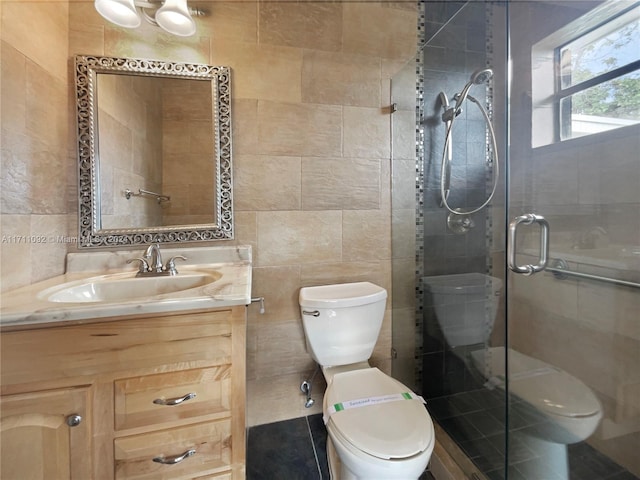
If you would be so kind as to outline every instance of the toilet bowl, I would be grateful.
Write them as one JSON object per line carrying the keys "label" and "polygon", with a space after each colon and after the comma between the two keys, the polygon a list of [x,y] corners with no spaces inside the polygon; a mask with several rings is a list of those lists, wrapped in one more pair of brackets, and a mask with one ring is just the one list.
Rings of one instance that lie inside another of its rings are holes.
{"label": "toilet bowl", "polygon": [[[561,369],[512,349],[508,349],[509,375],[508,389],[513,398],[520,399],[543,415],[542,421],[531,426],[525,433],[557,443],[572,444],[585,440],[592,435],[602,419],[602,405],[590,388],[580,380]],[[470,356],[474,367],[487,381],[487,386],[505,389],[505,347],[492,347],[471,352]]]}
{"label": "toilet bowl", "polygon": [[499,279],[477,273],[422,277],[425,292],[431,295],[437,319],[447,343],[453,348],[474,345],[479,346],[465,358],[470,369],[480,374],[487,388],[507,388],[505,352],[509,355],[508,390],[513,399],[523,400],[522,406],[538,413],[541,420],[528,429],[528,433],[544,440],[564,444],[580,442],[592,435],[602,418],[602,406],[592,390],[583,382],[561,369],[512,349],[505,350],[504,346],[486,347],[493,328],[502,283]]}
{"label": "toilet bowl", "polygon": [[417,479],[427,467],[435,442],[433,424],[422,399],[401,383],[368,364],[382,324],[387,296],[386,290],[369,282],[354,283],[301,288],[299,298],[303,325],[309,353],[321,367],[327,386],[323,400],[323,415],[328,434],[329,465],[334,479],[341,480],[365,479],[370,480]]}
{"label": "toilet bowl", "polygon": [[422,277],[425,294],[432,297],[425,302],[431,301],[444,337],[450,347],[466,346],[483,343],[488,340],[493,329],[503,283],[501,279],[477,273],[469,273]]}

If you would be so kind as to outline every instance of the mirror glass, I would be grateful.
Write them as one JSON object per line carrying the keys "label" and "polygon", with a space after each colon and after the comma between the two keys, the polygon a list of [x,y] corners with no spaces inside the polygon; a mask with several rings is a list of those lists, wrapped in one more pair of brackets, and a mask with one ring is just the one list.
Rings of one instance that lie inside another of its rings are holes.
{"label": "mirror glass", "polygon": [[80,247],[93,247],[233,239],[231,157],[230,71],[227,67],[108,57],[77,56],[76,61],[76,83],[78,122],[79,186]]}

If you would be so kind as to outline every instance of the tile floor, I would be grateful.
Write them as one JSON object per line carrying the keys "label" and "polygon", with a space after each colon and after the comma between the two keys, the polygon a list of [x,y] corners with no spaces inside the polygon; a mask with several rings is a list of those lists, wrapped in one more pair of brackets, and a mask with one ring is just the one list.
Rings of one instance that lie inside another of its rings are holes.
{"label": "tile floor", "polygon": [[320,480],[329,479],[326,452],[326,430],[323,423],[321,414],[251,427],[248,429],[247,480]]}
{"label": "tile floor", "polygon": [[[509,406],[509,423],[508,480],[640,480],[628,471],[584,442],[571,444],[566,447],[566,457],[562,456],[556,463],[561,468],[554,468],[553,455],[557,455],[558,447],[540,440],[536,433],[547,426],[548,419],[524,402],[512,400]],[[480,390],[428,399],[427,407],[431,415],[463,450],[489,479],[502,480],[506,478],[504,469],[505,455],[505,401],[503,393],[496,390]],[[561,469],[566,465],[565,457],[569,466],[568,474]]]}
{"label": "tile floor", "polygon": [[[326,444],[327,434],[321,414],[309,416],[263,425],[248,428],[247,476],[247,480],[330,480],[326,454]],[[420,480],[434,480],[430,473],[426,472]]]}
{"label": "tile floor", "polygon": [[[320,414],[248,428],[247,480],[329,480],[326,452],[327,433]],[[487,391],[464,393],[428,400],[427,407],[432,415],[490,480],[502,480],[506,478],[504,469],[505,451],[504,416],[504,402],[499,395]],[[536,415],[521,405],[511,405],[511,426],[508,475],[508,480],[638,480],[638,478],[585,443],[570,444],[567,449],[570,468],[569,478],[558,474],[549,465],[548,458],[533,438],[525,434],[528,428],[535,428],[540,420]],[[428,471],[420,480],[435,480]]]}

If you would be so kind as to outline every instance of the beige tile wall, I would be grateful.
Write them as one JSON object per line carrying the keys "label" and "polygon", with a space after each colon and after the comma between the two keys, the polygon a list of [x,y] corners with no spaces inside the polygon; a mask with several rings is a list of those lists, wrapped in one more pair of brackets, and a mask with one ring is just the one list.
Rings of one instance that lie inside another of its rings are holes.
{"label": "beige tile wall", "polygon": [[136,225],[153,227],[162,225],[163,208],[150,196],[133,196],[127,199],[125,193],[126,189],[136,192],[140,189],[155,192],[162,192],[162,134],[161,87],[150,78],[119,75],[98,75],[97,86],[100,96],[98,119],[98,125],[101,133],[98,148],[100,159],[110,159],[110,162],[102,161],[100,167],[101,203],[100,207],[102,228],[113,229]]}
{"label": "beige tile wall", "polygon": [[68,187],[74,180],[70,176],[69,165],[71,161],[69,142],[73,127],[69,120],[68,99],[70,90],[68,56],[68,7],[66,2],[2,2],[0,25],[1,54],[1,105],[0,128],[1,162],[0,177],[1,277],[0,289],[4,291],[63,273],[65,256],[67,248],[63,238],[68,235],[69,194]]}
{"label": "beige tile wall", "polygon": [[214,128],[211,118],[211,87],[209,82],[194,80],[186,81],[182,80],[164,79],[162,90],[162,167],[161,190],[164,195],[170,196],[170,202],[162,204],[162,225],[177,225],[213,223],[215,218],[211,206],[215,204],[215,168],[211,159],[214,154]]}
{"label": "beige tile wall", "polygon": [[[3,101],[10,96],[17,100],[4,108],[13,108],[23,119],[20,129],[13,125],[4,143],[15,144],[9,156],[4,154],[3,183],[20,184],[2,196],[3,212],[12,214],[5,231],[26,231],[41,214],[65,235],[75,235],[75,216],[66,217],[75,195],[74,160],[67,145],[74,145],[73,93],[69,76],[68,57],[79,53],[229,65],[233,70],[232,89],[236,243],[253,245],[255,261],[253,295],[266,297],[267,314],[260,316],[255,305],[249,308],[248,344],[249,425],[307,414],[298,384],[314,368],[305,348],[296,299],[300,286],[366,280],[376,282],[391,291],[390,118],[388,111],[390,77],[415,54],[416,11],[403,3],[293,2],[211,2],[206,5],[211,15],[198,21],[198,33],[193,37],[180,40],[144,23],[138,30],[125,30],[105,23],[93,8],[93,2],[83,1],[69,4],[49,3],[3,3]],[[34,246],[15,245],[5,260],[3,244],[3,280],[10,278],[10,287],[37,281],[38,275],[25,272],[37,257]],[[391,298],[372,363],[390,372]],[[42,250],[53,265],[45,276],[61,273],[66,246],[47,245]],[[32,152],[39,141],[62,142],[58,156],[41,158]],[[53,80],[42,82],[48,90],[33,97],[24,78],[41,79],[42,70]],[[52,199],[40,206],[38,200],[44,192],[56,191],[60,206]],[[32,31],[44,32],[57,41],[34,41]],[[43,165],[51,165],[46,182],[37,183]],[[37,187],[37,197],[17,193]],[[50,96],[60,97],[58,108],[52,106]],[[19,275],[6,273],[6,264]]]}

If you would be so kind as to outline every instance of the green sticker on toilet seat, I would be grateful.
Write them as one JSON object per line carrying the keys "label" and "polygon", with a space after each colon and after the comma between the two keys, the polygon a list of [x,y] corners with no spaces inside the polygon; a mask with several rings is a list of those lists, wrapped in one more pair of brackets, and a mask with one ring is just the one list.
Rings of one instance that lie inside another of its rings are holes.
{"label": "green sticker on toilet seat", "polygon": [[328,421],[330,416],[338,412],[345,410],[379,404],[405,400],[418,400],[425,404],[426,402],[422,397],[411,392],[401,392],[403,393],[392,394],[374,397],[370,397],[336,403],[328,407],[328,411],[324,416],[323,421],[324,419],[325,425]]}

